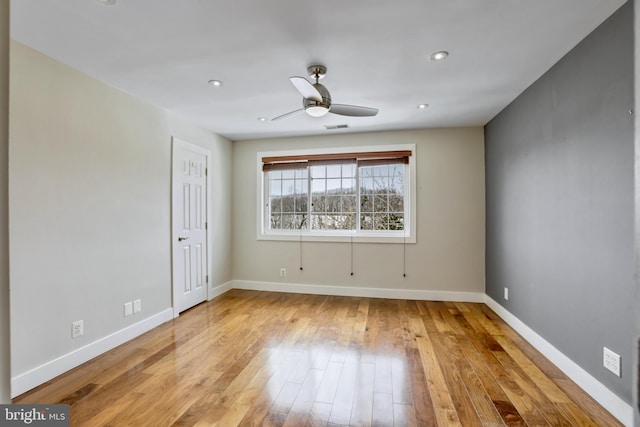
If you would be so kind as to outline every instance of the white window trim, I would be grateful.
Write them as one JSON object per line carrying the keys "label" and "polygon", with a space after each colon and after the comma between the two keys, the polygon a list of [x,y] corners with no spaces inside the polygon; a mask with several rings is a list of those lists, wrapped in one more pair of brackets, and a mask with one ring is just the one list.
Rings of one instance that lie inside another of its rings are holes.
{"label": "white window trim", "polygon": [[[416,148],[414,144],[399,144],[395,145],[384,145],[328,148],[278,151],[258,152],[256,165],[257,183],[257,209],[256,222],[257,240],[288,241],[342,242],[367,243],[416,243]],[[281,230],[275,231],[267,229],[264,217],[266,207],[264,173],[262,169],[262,157],[305,155],[339,153],[352,153],[382,151],[397,151],[399,150],[409,150],[413,153],[409,158],[408,168],[409,172],[409,178],[405,185],[405,193],[409,196],[405,200],[408,204],[409,221],[405,223],[405,230],[398,232],[385,232],[349,230],[329,230],[315,231]]]}

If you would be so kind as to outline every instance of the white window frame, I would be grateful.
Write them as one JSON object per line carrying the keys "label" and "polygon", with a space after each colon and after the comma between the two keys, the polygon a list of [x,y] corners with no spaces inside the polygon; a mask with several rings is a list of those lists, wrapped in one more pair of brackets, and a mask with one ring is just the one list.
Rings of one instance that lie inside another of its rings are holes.
{"label": "white window frame", "polygon": [[[256,212],[257,240],[292,241],[342,242],[395,243],[416,243],[416,148],[414,144],[399,144],[395,145],[384,145],[328,148],[261,152],[257,153],[256,167],[257,181],[257,207]],[[409,158],[409,162],[405,166],[405,197],[405,214],[404,231],[351,230],[269,230],[269,220],[266,216],[268,200],[268,187],[262,167],[262,157],[271,157],[321,154],[396,151],[410,150],[412,154]]]}

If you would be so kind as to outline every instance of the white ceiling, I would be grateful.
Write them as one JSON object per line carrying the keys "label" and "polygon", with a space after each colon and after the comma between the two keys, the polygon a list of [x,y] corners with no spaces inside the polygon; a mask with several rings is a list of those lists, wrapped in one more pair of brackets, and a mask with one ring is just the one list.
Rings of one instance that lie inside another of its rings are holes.
{"label": "white ceiling", "polygon": [[[598,25],[623,4],[626,0],[320,0],[119,0],[111,7],[96,0],[11,0],[12,38],[125,92],[179,115],[232,140],[286,136],[437,127],[484,125]],[[301,107],[302,99],[287,78],[295,75],[306,76],[306,67],[317,62],[326,65],[329,71],[322,82],[330,91],[334,102],[380,108],[377,117],[349,118],[330,114],[317,120],[302,114],[274,122],[269,119]],[[443,49],[451,52],[446,62],[430,62],[430,53]],[[325,125],[349,124],[349,130],[325,130]],[[224,80],[224,86],[216,89],[207,83],[212,79]],[[415,107],[422,102],[430,105],[422,111]],[[256,120],[266,116],[266,123]]]}

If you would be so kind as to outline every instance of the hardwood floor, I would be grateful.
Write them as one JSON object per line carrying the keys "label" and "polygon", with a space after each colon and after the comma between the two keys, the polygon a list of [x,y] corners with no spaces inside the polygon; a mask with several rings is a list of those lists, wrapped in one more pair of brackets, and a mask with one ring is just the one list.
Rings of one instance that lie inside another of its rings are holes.
{"label": "hardwood floor", "polygon": [[373,426],[616,426],[622,425],[551,364],[483,304],[413,301],[288,294],[234,290],[196,307],[173,320],[15,399],[14,403],[70,403],[71,426],[203,426],[207,425],[316,426],[336,425]]}

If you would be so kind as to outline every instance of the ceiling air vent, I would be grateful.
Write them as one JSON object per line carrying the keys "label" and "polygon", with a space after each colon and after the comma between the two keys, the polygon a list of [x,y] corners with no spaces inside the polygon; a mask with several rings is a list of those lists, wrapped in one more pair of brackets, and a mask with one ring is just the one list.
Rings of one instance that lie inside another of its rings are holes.
{"label": "ceiling air vent", "polygon": [[328,130],[345,129],[349,127],[347,124],[341,124],[339,125],[325,125],[325,128]]}

